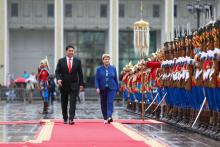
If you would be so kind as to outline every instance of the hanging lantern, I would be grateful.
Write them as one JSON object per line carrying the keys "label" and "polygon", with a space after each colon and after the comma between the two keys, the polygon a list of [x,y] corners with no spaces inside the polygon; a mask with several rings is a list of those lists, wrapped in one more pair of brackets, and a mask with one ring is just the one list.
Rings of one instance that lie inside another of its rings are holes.
{"label": "hanging lantern", "polygon": [[141,20],[134,23],[134,46],[135,52],[141,56],[143,59],[146,55],[147,57],[149,53],[149,41],[150,37],[149,32],[150,28],[149,27],[149,23],[145,21],[142,18]]}

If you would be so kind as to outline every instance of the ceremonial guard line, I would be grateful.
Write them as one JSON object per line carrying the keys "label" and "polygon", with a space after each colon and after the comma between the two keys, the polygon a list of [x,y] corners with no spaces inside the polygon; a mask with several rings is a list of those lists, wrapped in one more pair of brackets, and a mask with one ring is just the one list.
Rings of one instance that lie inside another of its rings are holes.
{"label": "ceremonial guard line", "polygon": [[[143,114],[145,112],[144,116],[156,118],[173,124],[179,126],[196,131],[202,134],[208,135],[216,139],[220,139],[220,75],[219,71],[220,51],[220,21],[216,21],[210,23],[196,31],[192,35],[186,34],[174,39],[175,41],[165,42],[163,48],[152,54],[152,56],[145,61],[143,59],[133,66],[131,62],[124,67],[120,75],[121,85],[121,92],[123,90],[124,98],[127,102],[127,109]],[[144,112],[141,108],[144,101]]]}

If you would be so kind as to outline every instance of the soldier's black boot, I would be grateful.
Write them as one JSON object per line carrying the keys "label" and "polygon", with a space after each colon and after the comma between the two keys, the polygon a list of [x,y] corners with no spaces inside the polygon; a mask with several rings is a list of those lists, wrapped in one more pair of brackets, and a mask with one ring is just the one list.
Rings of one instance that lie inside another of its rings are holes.
{"label": "soldier's black boot", "polygon": [[148,107],[149,105],[147,102],[145,105],[145,109],[144,109],[146,115],[148,116],[149,115],[149,111],[145,111]]}
{"label": "soldier's black boot", "polygon": [[[186,110],[186,114],[184,122],[186,126],[186,127],[190,127],[190,126],[191,122],[190,124],[191,118],[191,112],[193,114],[193,110],[191,108],[187,108]],[[194,115],[192,115],[192,116],[193,116]]]}
{"label": "soldier's black boot", "polygon": [[189,115],[189,122],[187,126],[189,129],[192,125],[194,120],[195,110],[191,109],[190,108]]}
{"label": "soldier's black boot", "polygon": [[[211,110],[206,110],[205,122],[204,126],[205,124],[205,129],[208,130],[209,133],[210,129],[209,131],[210,127],[213,127],[211,126],[213,120],[212,115],[212,114]],[[210,123],[211,121],[211,124]]]}
{"label": "soldier's black boot", "polygon": [[[205,125],[207,126],[207,129],[205,130],[205,132],[204,132],[207,135],[211,136],[212,133],[212,130],[213,130],[213,117],[214,115],[213,115],[214,114],[213,111],[209,111],[208,115],[209,115],[209,120],[208,120],[208,124]],[[208,116],[207,116],[208,117]],[[207,118],[208,119],[208,118]]]}
{"label": "soldier's black boot", "polygon": [[[154,111],[154,117],[155,119],[159,119],[160,118],[160,113],[161,113],[161,106],[158,106],[158,104],[155,105],[155,108],[153,110]],[[158,106],[158,107],[157,106]]]}
{"label": "soldier's black boot", "polygon": [[167,114],[168,112],[168,118],[167,116],[168,120],[171,120],[174,114],[174,107],[170,106],[169,105],[167,112],[168,110]]}
{"label": "soldier's black boot", "polygon": [[185,122],[184,124],[186,117],[186,110],[188,109],[184,108],[180,108],[179,112],[178,116],[179,114],[178,120],[178,124],[183,127],[185,127]]}
{"label": "soldier's black boot", "polygon": [[153,103],[150,108],[149,113],[150,113],[150,117],[155,118],[156,118],[155,115],[155,113],[153,112],[156,107],[156,104]]}
{"label": "soldier's black boot", "polygon": [[[172,119],[170,118],[172,116],[172,114],[171,115],[172,112],[171,109],[172,109],[171,106],[167,105],[165,110],[166,112],[165,112],[165,120],[169,120],[169,119]],[[170,113],[171,112],[171,113]]]}
{"label": "soldier's black boot", "polygon": [[[194,110],[190,108],[189,107],[187,114],[187,123],[188,121],[187,126],[191,125],[190,124],[191,116],[191,113],[194,114]],[[192,114],[192,116],[193,116],[193,115]]]}
{"label": "soldier's black boot", "polygon": [[137,112],[138,110],[138,101],[136,102],[134,102],[134,111]]}
{"label": "soldier's black boot", "polygon": [[211,134],[215,134],[217,129],[216,127],[217,127],[218,113],[219,112],[213,111],[213,126],[212,131],[213,133]]}
{"label": "soldier's black boot", "polygon": [[142,113],[142,103],[140,101],[138,104],[138,112],[141,113]]}
{"label": "soldier's black boot", "polygon": [[179,121],[181,125],[184,125],[184,120],[186,116],[186,108],[180,108],[180,113],[179,111],[180,115],[179,113],[178,123]]}
{"label": "soldier's black boot", "polygon": [[161,120],[165,120],[165,119],[167,116],[166,112],[167,106],[168,105],[164,105],[163,104],[162,108],[161,112],[162,110]]}
{"label": "soldier's black boot", "polygon": [[190,108],[186,108],[185,111],[185,115],[183,119],[184,119],[184,123],[187,127],[190,119],[190,115],[191,109]]}
{"label": "soldier's black boot", "polygon": [[[147,109],[148,105],[145,101],[144,104],[144,111]],[[146,112],[145,113],[146,115]]]}
{"label": "soldier's black boot", "polygon": [[178,111],[178,107],[173,107],[173,113],[172,113],[170,122],[176,124],[177,123]]}
{"label": "soldier's black boot", "polygon": [[156,118],[156,119],[160,119],[161,110],[161,106],[158,106],[158,107],[155,112]]}
{"label": "soldier's black boot", "polygon": [[130,105],[130,100],[127,100],[127,108],[129,111]]}
{"label": "soldier's black boot", "polygon": [[209,122],[213,124],[211,124],[212,128],[211,126],[210,131],[209,133],[211,137],[215,137],[214,136],[216,133],[216,128],[217,124],[218,114],[216,111],[211,112],[213,113],[212,116],[212,120],[209,120],[212,122]]}
{"label": "soldier's black boot", "polygon": [[201,115],[202,119],[201,120],[201,124],[199,129],[198,130],[199,133],[204,134],[207,128],[208,128],[209,121],[209,117],[210,113],[209,115],[209,110],[204,110]]}
{"label": "soldier's black boot", "polygon": [[215,134],[220,133],[220,112],[216,112],[215,116],[216,114],[216,121],[215,130]]}
{"label": "soldier's black boot", "polygon": [[136,109],[136,102],[132,102],[132,111],[134,111],[135,113]]}
{"label": "soldier's black boot", "polygon": [[218,115],[216,127],[216,132],[215,136],[219,141],[220,139],[220,112],[218,112]]}

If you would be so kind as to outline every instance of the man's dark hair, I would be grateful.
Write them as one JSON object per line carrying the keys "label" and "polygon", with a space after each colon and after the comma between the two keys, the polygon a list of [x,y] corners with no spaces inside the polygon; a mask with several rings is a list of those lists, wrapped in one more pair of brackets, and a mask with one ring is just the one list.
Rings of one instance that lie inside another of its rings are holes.
{"label": "man's dark hair", "polygon": [[70,45],[69,45],[67,46],[66,47],[66,51],[70,48],[76,49],[72,46]]}

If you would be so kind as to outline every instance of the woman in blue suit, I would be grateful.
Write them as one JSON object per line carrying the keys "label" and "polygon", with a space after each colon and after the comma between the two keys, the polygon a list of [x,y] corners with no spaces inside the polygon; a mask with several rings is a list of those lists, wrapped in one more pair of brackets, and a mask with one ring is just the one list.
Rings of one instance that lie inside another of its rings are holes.
{"label": "woman in blue suit", "polygon": [[104,120],[104,123],[109,123],[113,121],[112,116],[113,111],[113,107],[114,99],[119,90],[117,75],[116,69],[114,66],[110,65],[110,55],[108,54],[104,54],[103,53],[102,58],[103,65],[99,66],[96,70],[95,83],[96,90],[99,95],[100,95],[101,103],[101,108]]}

